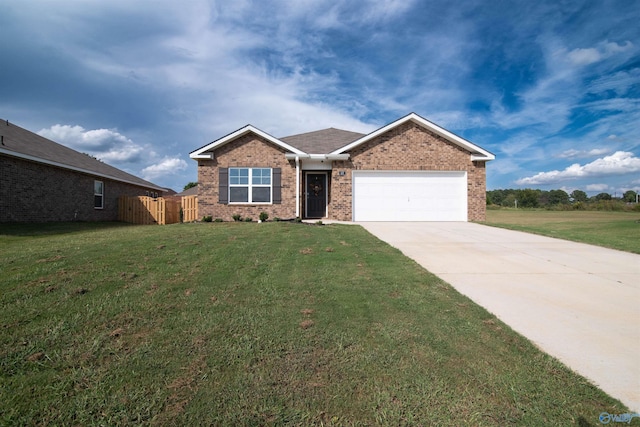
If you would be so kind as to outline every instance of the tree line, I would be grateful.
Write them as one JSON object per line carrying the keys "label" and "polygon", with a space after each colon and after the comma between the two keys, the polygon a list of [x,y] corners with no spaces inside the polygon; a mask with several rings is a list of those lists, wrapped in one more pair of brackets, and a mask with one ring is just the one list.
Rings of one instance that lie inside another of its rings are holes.
{"label": "tree line", "polygon": [[620,197],[613,196],[608,193],[600,193],[590,198],[585,191],[579,190],[574,190],[570,194],[561,189],[553,190],[525,189],[499,189],[497,190],[491,190],[486,192],[486,202],[489,207],[491,205],[507,207],[542,208],[585,209],[591,208],[600,209],[615,209],[617,204],[621,209],[627,204],[635,204],[637,192],[631,190],[627,191]]}

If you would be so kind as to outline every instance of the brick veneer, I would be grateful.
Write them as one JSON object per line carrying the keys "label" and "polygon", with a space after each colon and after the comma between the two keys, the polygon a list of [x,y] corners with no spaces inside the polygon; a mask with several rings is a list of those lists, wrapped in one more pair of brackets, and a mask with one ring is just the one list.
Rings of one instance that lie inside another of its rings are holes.
{"label": "brick veneer", "polygon": [[[352,170],[402,170],[467,171],[468,220],[480,221],[485,219],[485,161],[471,162],[470,153],[436,134],[409,121],[350,151],[350,160],[334,162],[332,173],[331,202],[329,206],[329,218],[348,221],[352,220]],[[345,172],[343,176],[339,176],[341,171]]]}
{"label": "brick veneer", "polygon": [[[68,221],[116,221],[118,217],[118,197],[123,196],[134,196],[145,195],[146,189],[141,187],[47,165],[8,156],[0,155],[0,222],[45,222]],[[102,181],[104,185],[104,209],[94,209],[94,180]]]}
{"label": "brick veneer", "polygon": [[[247,134],[215,150],[213,160],[198,160],[199,212],[201,216],[210,216],[230,221],[234,214],[257,219],[260,212],[265,211],[270,217],[293,218],[296,211],[295,202],[296,164],[286,159],[284,150],[254,134]],[[352,221],[352,170],[394,170],[467,171],[468,219],[474,221],[485,220],[485,161],[472,162],[469,152],[416,124],[409,121],[352,150],[348,161],[335,161],[328,177],[329,188],[328,199],[328,218],[347,221]],[[282,203],[270,205],[250,204],[219,204],[218,199],[218,167],[259,167],[282,168]],[[302,190],[300,212],[304,212],[304,198]]]}
{"label": "brick veneer", "polygon": [[[296,175],[295,162],[285,159],[285,151],[262,138],[254,134],[247,134],[215,150],[213,160],[198,160],[198,207],[200,216],[210,216],[228,221],[232,220],[233,215],[237,214],[245,218],[249,217],[256,221],[262,211],[268,213],[270,219],[277,217],[284,219],[289,219],[295,217],[296,207],[295,209],[296,195],[295,191]],[[218,171],[219,167],[248,167],[281,168],[281,180],[282,204],[219,204],[219,182]]]}

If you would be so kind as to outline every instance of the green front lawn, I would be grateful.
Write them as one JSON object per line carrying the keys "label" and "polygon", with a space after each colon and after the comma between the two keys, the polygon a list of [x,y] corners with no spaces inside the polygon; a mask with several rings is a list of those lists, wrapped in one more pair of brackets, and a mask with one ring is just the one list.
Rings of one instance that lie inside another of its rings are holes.
{"label": "green front lawn", "polygon": [[529,209],[503,209],[488,209],[485,224],[505,228],[539,234],[547,236],[596,245],[640,254],[640,212],[610,211],[553,211]]}
{"label": "green front lawn", "polygon": [[359,226],[280,223],[206,223],[163,226],[89,225],[0,226],[0,425],[580,425],[597,425],[600,412],[623,413],[627,408],[531,345],[501,322],[393,248],[371,236]]}

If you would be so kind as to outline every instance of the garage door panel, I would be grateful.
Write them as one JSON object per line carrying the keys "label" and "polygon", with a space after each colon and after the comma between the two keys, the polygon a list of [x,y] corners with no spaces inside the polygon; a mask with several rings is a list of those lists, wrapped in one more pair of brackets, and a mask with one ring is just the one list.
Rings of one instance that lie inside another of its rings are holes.
{"label": "garage door panel", "polygon": [[467,221],[467,177],[464,171],[445,172],[435,171],[402,172],[394,171],[354,171],[353,180],[353,205],[355,221]]}

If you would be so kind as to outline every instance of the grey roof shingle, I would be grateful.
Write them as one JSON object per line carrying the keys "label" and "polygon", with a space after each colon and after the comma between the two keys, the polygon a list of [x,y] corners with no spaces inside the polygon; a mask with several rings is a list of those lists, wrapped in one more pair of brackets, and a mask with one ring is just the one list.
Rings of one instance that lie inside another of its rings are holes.
{"label": "grey roof shingle", "polygon": [[45,163],[52,163],[60,167],[81,171],[91,174],[158,190],[166,191],[161,187],[102,162],[86,154],[81,153],[22,128],[6,120],[0,120],[0,134],[2,141],[0,148],[0,153],[15,156]]}
{"label": "grey roof shingle", "polygon": [[329,153],[342,147],[364,136],[364,134],[332,128],[295,135],[279,138],[282,141],[309,154],[324,154]]}

